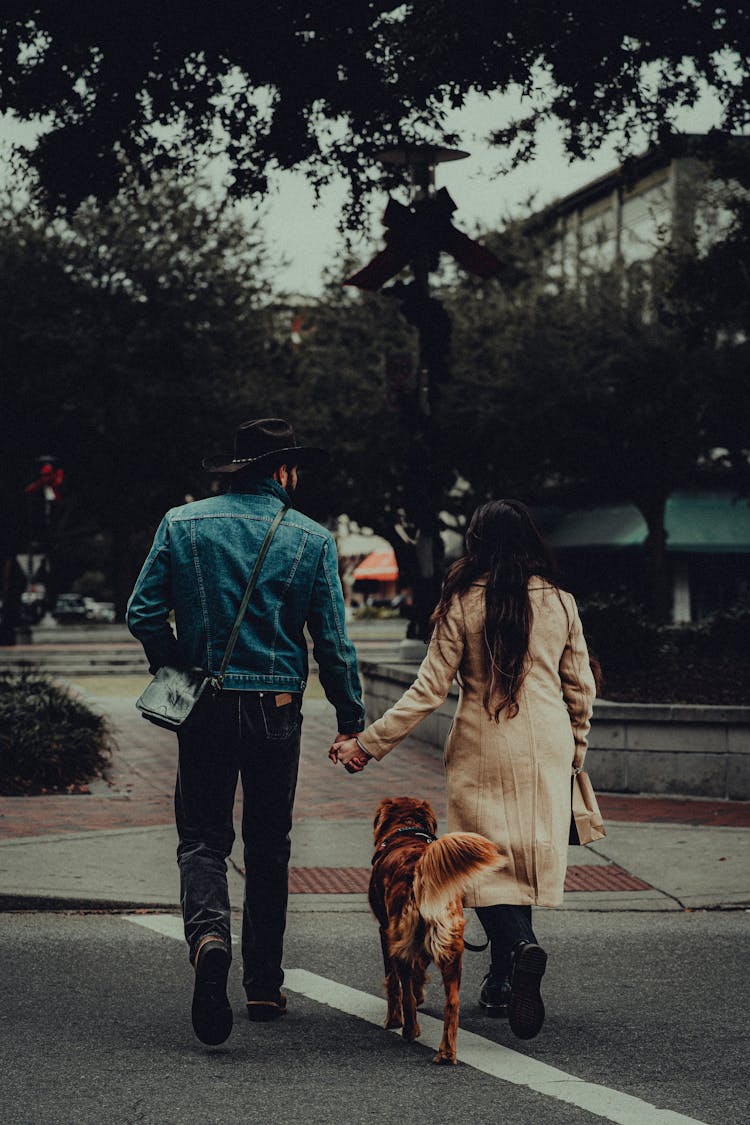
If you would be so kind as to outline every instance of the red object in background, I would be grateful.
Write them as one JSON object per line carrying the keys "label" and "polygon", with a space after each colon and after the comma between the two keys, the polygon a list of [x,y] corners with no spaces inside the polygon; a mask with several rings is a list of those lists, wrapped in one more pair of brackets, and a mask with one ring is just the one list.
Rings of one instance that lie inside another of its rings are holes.
{"label": "red object in background", "polygon": [[44,462],[41,467],[39,478],[25,487],[24,492],[30,495],[43,491],[45,499],[52,500],[56,502],[60,500],[60,493],[65,471],[61,468],[55,468],[50,462]]}
{"label": "red object in background", "polygon": [[352,576],[355,581],[363,580],[378,581],[398,581],[399,571],[394,551],[390,548],[382,551],[373,552],[360,563],[354,571]]}

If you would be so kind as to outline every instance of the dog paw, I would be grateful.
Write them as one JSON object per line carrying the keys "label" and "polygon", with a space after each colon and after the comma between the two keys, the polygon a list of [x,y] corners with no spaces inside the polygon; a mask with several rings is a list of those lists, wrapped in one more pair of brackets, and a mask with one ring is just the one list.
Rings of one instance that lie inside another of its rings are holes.
{"label": "dog paw", "polygon": [[410,1028],[404,1026],[402,1034],[404,1039],[411,1042],[419,1038],[421,1034],[420,1024],[416,1023]]}
{"label": "dog paw", "polygon": [[388,1015],[383,1025],[385,1029],[390,1029],[401,1028],[403,1023],[403,1018],[399,1015]]}
{"label": "dog paw", "polygon": [[432,1063],[438,1065],[456,1065],[456,1055],[448,1052],[439,1051],[432,1059]]}

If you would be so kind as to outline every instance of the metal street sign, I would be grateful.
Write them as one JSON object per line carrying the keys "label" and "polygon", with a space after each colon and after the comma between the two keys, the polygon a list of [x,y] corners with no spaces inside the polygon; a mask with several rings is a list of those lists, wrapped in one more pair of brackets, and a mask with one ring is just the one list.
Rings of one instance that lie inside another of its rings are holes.
{"label": "metal street sign", "polygon": [[17,554],[16,560],[26,578],[32,581],[36,578],[46,558],[45,554],[26,554]]}

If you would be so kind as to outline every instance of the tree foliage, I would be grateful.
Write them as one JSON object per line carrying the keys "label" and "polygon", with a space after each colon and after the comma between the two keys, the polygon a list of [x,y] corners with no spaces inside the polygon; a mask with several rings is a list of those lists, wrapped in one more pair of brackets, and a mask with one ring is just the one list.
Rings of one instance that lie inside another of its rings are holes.
{"label": "tree foliage", "polygon": [[30,158],[49,197],[71,209],[90,194],[107,200],[123,182],[118,148],[146,179],[173,161],[189,166],[213,151],[227,155],[235,195],[264,191],[268,169],[302,167],[318,185],[340,171],[349,176],[356,199],[372,182],[372,152],[402,140],[454,143],[445,115],[473,93],[524,91],[530,113],[510,125],[498,120],[496,136],[521,161],[533,151],[535,130],[543,119],[557,118],[569,152],[576,157],[592,151],[616,127],[624,140],[662,137],[680,108],[694,104],[703,84],[714,91],[722,105],[722,127],[730,131],[747,125],[749,107],[750,9],[713,0],[615,0],[605,6],[585,0],[507,0],[501,5],[479,0],[443,0],[398,4],[391,0],[329,0],[316,6],[291,0],[249,5],[227,2],[202,7],[134,1],[124,5],[93,4],[82,0],[63,5],[55,0],[6,0],[0,25],[0,111],[11,110],[22,119],[44,119],[46,131]]}
{"label": "tree foliage", "polygon": [[199,462],[216,447],[224,449],[240,416],[263,413],[273,382],[274,347],[268,309],[264,305],[263,257],[257,235],[226,208],[208,201],[197,203],[195,190],[164,177],[150,190],[132,188],[103,206],[87,201],[68,222],[6,203],[0,232],[0,299],[5,309],[0,334],[2,361],[0,409],[4,422],[3,510],[18,512],[15,550],[25,543],[24,512],[18,508],[23,486],[30,481],[34,457],[54,452],[67,472],[59,533],[68,554],[81,537],[107,531],[120,575],[118,590],[120,602],[132,577],[132,556],[143,549],[137,534],[152,527],[165,508],[182,502],[187,493],[202,494],[208,482]]}
{"label": "tree foliage", "polygon": [[[734,278],[744,270],[733,223],[729,222],[725,238],[700,256],[695,248],[665,244],[650,261],[591,273],[582,286],[569,287],[549,281],[540,247],[527,244],[525,281],[509,291],[467,281],[451,297],[456,347],[452,442],[463,474],[481,497],[483,488],[516,491],[533,500],[593,503],[628,499],[641,511],[647,525],[647,598],[656,617],[667,615],[671,594],[666,561],[665,503],[672,491],[703,479],[741,480],[747,474],[750,397],[746,313],[740,286],[722,321],[710,280],[732,258]],[[473,400],[459,397],[468,379],[476,388]],[[516,231],[516,253],[523,255],[524,233]]]}
{"label": "tree foliage", "polygon": [[400,317],[397,304],[384,295],[352,296],[333,278],[324,295],[305,310],[300,343],[286,345],[287,378],[292,391],[295,415],[309,437],[332,452],[323,477],[315,483],[315,506],[319,513],[346,512],[352,519],[392,538],[394,524],[404,519],[408,501],[408,483],[405,472],[410,436],[408,413],[404,413],[398,388],[389,388],[387,372],[389,357],[402,357],[412,367],[415,359],[416,336]]}

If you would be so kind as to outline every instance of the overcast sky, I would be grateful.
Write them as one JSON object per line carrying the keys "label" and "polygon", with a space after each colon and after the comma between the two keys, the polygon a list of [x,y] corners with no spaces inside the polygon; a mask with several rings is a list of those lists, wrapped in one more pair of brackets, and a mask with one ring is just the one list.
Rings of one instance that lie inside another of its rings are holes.
{"label": "overcast sky", "polygon": [[[461,138],[460,147],[471,154],[468,159],[438,166],[436,187],[446,186],[458,207],[453,221],[470,234],[477,228],[492,229],[500,226],[508,215],[528,214],[527,201],[535,196],[535,208],[542,207],[618,166],[614,140],[591,159],[569,163],[555,125],[546,126],[540,135],[537,158],[507,175],[499,171],[503,154],[486,142],[487,135],[506,122],[519,103],[509,96],[492,98],[472,98],[465,108],[451,117],[451,125]],[[275,272],[279,289],[302,294],[318,293],[322,272],[342,255],[342,241],[335,228],[346,195],[343,183],[328,188],[317,208],[311,189],[300,175],[287,173],[276,178],[274,193],[263,208],[264,226],[271,251],[279,266]],[[692,110],[681,114],[676,123],[685,132],[701,133],[719,124],[718,106],[712,98],[706,97]],[[387,197],[384,191],[382,201],[374,205],[369,231],[354,247],[363,265],[382,244],[383,229],[379,221]],[[283,257],[290,259],[287,267],[280,264]]]}
{"label": "overcast sky", "polygon": [[[501,127],[523,107],[513,95],[491,97],[473,97],[449,118],[449,126],[460,136],[460,146],[471,155],[467,159],[438,166],[437,187],[446,186],[457,205],[455,224],[468,232],[500,227],[508,216],[528,213],[527,201],[533,196],[538,209],[618,166],[614,139],[589,160],[571,163],[564,152],[557,127],[551,123],[540,133],[537,157],[508,175],[501,172],[503,153],[486,142],[490,132]],[[270,194],[264,202],[249,201],[241,206],[251,215],[260,214],[273,265],[273,286],[276,291],[311,296],[320,292],[323,270],[336,267],[345,250],[337,226],[347,192],[343,181],[330,185],[316,206],[313,191],[301,173],[288,172],[272,177]],[[354,244],[357,261],[364,264],[382,245],[383,229],[379,221],[387,199],[385,191],[380,199],[374,200],[368,229]],[[676,121],[682,131],[701,133],[720,123],[716,100],[705,96],[693,110],[682,113]],[[0,117],[0,143],[29,142],[35,130]]]}

